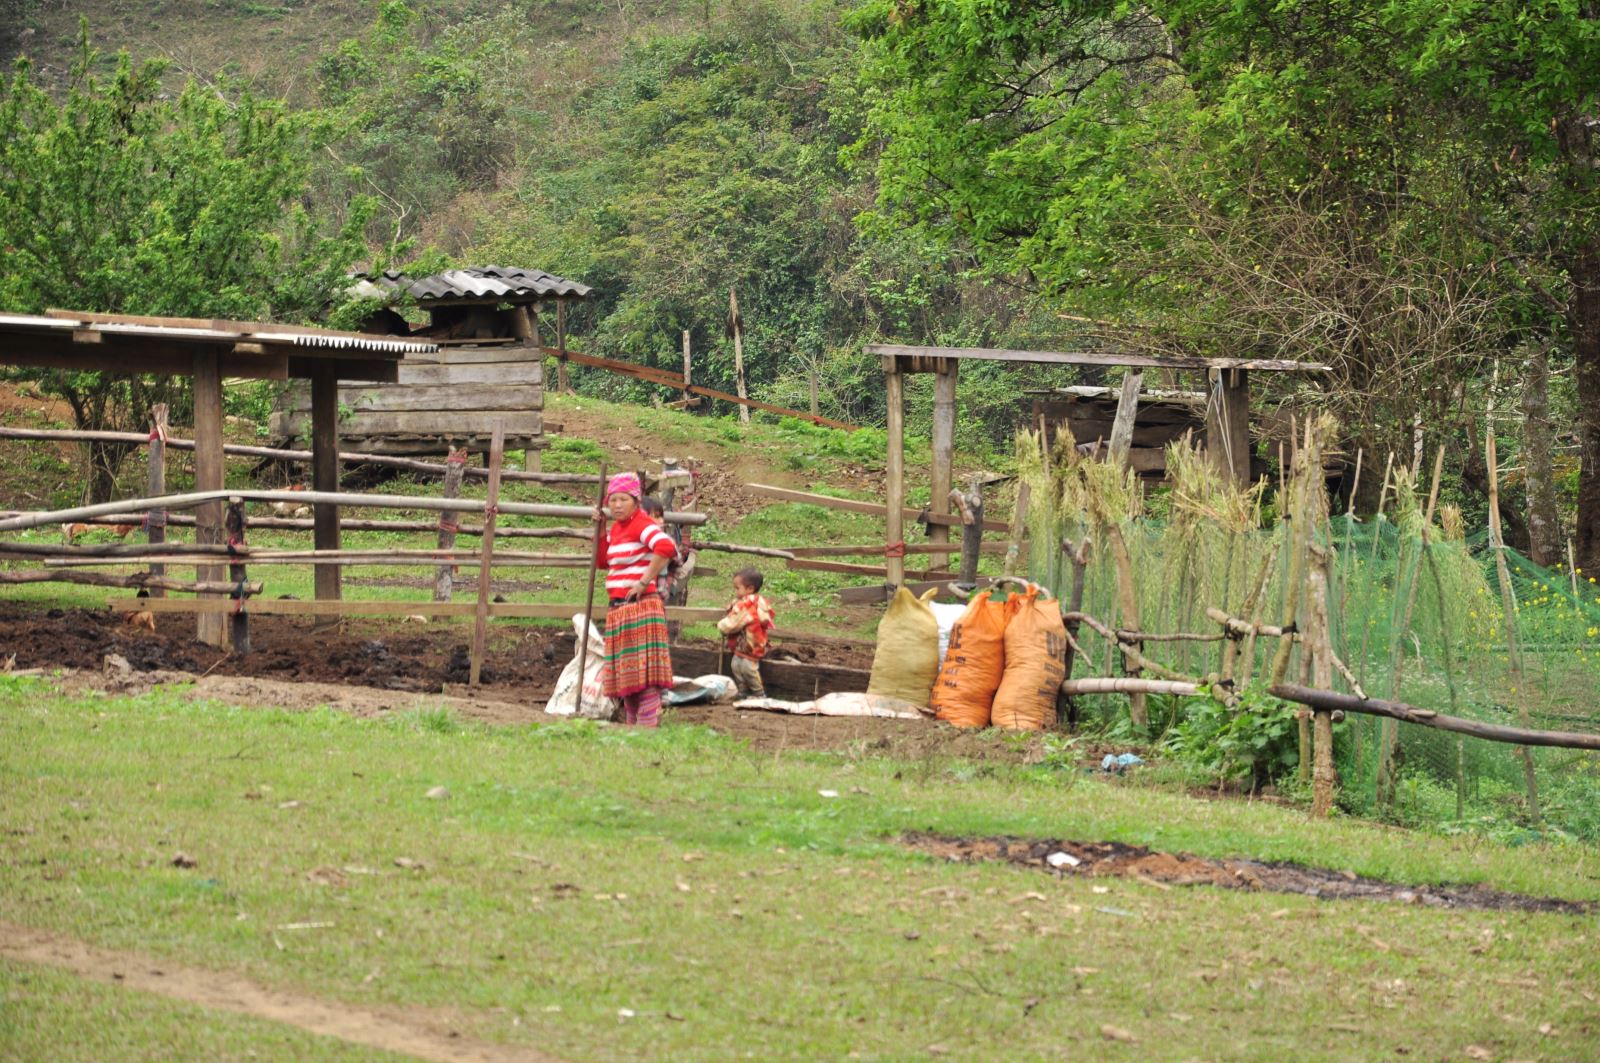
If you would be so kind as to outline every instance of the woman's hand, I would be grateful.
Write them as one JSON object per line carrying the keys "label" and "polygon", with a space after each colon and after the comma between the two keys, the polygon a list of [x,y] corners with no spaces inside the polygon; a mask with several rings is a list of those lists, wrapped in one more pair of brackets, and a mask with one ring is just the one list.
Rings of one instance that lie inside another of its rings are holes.
{"label": "woman's hand", "polygon": [[636,580],[630,587],[625,597],[625,600],[636,600],[645,590],[645,580]]}
{"label": "woman's hand", "polygon": [[592,519],[598,522],[606,520],[606,514],[598,507],[593,507],[591,510]]}

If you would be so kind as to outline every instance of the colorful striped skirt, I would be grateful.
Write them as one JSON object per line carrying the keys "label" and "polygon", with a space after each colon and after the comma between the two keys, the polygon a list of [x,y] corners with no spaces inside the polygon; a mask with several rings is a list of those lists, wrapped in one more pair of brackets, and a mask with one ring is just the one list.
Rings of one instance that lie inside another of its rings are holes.
{"label": "colorful striped skirt", "polygon": [[652,594],[635,601],[612,606],[606,616],[604,689],[607,696],[624,697],[652,687],[669,688],[673,683],[665,610],[661,597]]}

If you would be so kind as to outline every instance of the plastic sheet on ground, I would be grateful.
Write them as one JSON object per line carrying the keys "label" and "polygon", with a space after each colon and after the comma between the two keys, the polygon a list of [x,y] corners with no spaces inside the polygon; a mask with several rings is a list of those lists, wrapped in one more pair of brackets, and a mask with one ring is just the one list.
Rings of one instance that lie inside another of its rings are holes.
{"label": "plastic sheet on ground", "polygon": [[719,675],[705,675],[690,679],[674,676],[674,686],[663,694],[664,703],[670,705],[690,704],[700,702],[719,702],[731,699],[736,694],[736,685],[730,677]]}
{"label": "plastic sheet on ground", "polygon": [[863,692],[834,692],[812,701],[797,702],[765,697],[744,699],[734,702],[734,707],[741,709],[756,709],[802,715],[845,716],[909,719],[922,719],[930,716],[929,709],[906,700],[884,695],[874,695]]}

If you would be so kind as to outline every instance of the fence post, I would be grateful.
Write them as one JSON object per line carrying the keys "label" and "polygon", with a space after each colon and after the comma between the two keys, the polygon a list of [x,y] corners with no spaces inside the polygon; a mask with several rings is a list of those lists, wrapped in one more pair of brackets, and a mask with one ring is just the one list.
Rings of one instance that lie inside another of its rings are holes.
{"label": "fence post", "polygon": [[504,427],[497,424],[493,433],[489,458],[489,480],[481,545],[478,596],[472,645],[469,686],[475,687],[479,684],[482,661],[485,651],[489,598],[491,583],[491,567],[504,443]]}
{"label": "fence post", "polygon": [[[168,425],[168,405],[163,403],[153,405],[152,412],[153,424],[149,439],[147,494],[153,498],[165,494],[165,477],[164,454]],[[164,543],[167,514],[165,508],[155,507],[148,511],[146,521],[148,542],[152,544]],[[154,564],[150,566],[151,576],[160,577],[165,575],[165,565]],[[154,585],[149,592],[152,597],[165,597],[165,589]]]}
{"label": "fence post", "polygon": [[[464,475],[467,453],[466,448],[451,448],[446,459],[447,468],[443,488],[443,497],[449,499],[458,497]],[[438,520],[438,547],[441,551],[453,549],[459,527],[459,513],[453,510],[441,511]],[[453,565],[440,565],[436,572],[433,600],[442,602],[451,600],[453,584]]]}
{"label": "fence post", "polygon": [[[241,655],[248,654],[251,649],[246,601],[247,566],[241,562],[229,565],[229,579],[234,585],[233,594],[235,605],[229,624],[233,653]],[[231,500],[226,511],[225,526],[230,553],[245,548],[247,544],[245,531],[247,522],[243,501]]]}

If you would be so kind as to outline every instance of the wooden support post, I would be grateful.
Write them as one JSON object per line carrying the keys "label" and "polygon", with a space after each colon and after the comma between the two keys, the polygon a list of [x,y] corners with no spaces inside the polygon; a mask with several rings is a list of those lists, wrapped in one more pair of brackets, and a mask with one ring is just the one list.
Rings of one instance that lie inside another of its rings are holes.
{"label": "wooden support post", "polygon": [[819,392],[819,369],[816,358],[812,357],[808,363],[809,411],[813,418],[820,417]]}
{"label": "wooden support post", "polygon": [[[237,655],[247,655],[251,649],[248,619],[246,609],[247,567],[243,562],[229,564],[229,581],[234,585],[232,593],[235,601],[235,610],[228,618],[230,639],[233,652]],[[246,529],[247,522],[242,501],[230,502],[227,508],[225,523],[228,545],[233,548],[243,549],[247,546]]]}
{"label": "wooden support post", "polygon": [[556,300],[557,324],[558,376],[558,387],[561,394],[571,394],[571,387],[568,372],[568,359],[566,343],[565,298]]}
{"label": "wooden support post", "polygon": [[483,534],[481,540],[482,561],[479,567],[478,594],[470,661],[469,686],[479,685],[483,657],[485,653],[489,602],[492,577],[491,567],[504,445],[504,428],[497,424],[493,431],[489,456],[489,476]]}
{"label": "wooden support post", "polygon": [[578,690],[576,705],[581,709],[589,639],[593,614],[593,595],[599,563],[603,556],[602,552],[605,535],[605,514],[607,500],[607,465],[602,461],[600,468],[600,482],[597,501],[594,511],[594,524],[591,555],[584,599],[582,608],[583,622],[582,631],[577,634],[578,649]]}
{"label": "wooden support post", "polygon": [[952,492],[952,498],[956,500],[962,517],[962,531],[960,576],[957,588],[969,594],[977,585],[977,574],[982,545],[984,503],[981,488],[981,483],[975,475],[967,492],[963,494]]}
{"label": "wooden support post", "polygon": [[[468,454],[465,448],[451,448],[447,457],[447,467],[443,488],[443,498],[455,498],[459,496]],[[456,511],[441,511],[438,520],[438,549],[449,550],[454,548],[457,533],[460,531],[459,520],[460,514]],[[433,600],[442,602],[451,600],[453,586],[453,566],[441,564],[436,571]]]}
{"label": "wooden support post", "polygon": [[1207,450],[1209,458],[1221,472],[1232,477],[1235,484],[1243,488],[1250,483],[1250,448],[1248,371],[1243,369],[1208,370],[1208,393],[1206,413]]}
{"label": "wooden support post", "polygon": [[[1531,723],[1527,700],[1516,620],[1516,604],[1507,564],[1499,511],[1497,453],[1493,422],[1490,417],[1487,424],[1486,459],[1488,479],[1488,504],[1490,543],[1495,556],[1497,576],[1501,597],[1512,684],[1518,692],[1519,724],[1526,730]],[[1521,749],[1530,814],[1536,823],[1540,820],[1540,812],[1534,764],[1530,750],[1525,747]]]}
{"label": "wooden support post", "polygon": [[[219,354],[214,349],[194,354],[194,381],[193,390],[195,457],[195,487],[197,491],[220,490],[224,487],[225,466],[222,425],[222,391]],[[219,500],[205,503],[196,508],[196,543],[214,545],[224,542],[223,503]],[[227,627],[224,616],[219,614],[200,614],[197,618],[197,639],[205,644],[227,647]],[[196,567],[196,582],[221,582],[225,577],[224,568],[216,563]]]}
{"label": "wooden support post", "polygon": [[898,548],[904,541],[903,508],[904,500],[904,438],[903,375],[897,361],[889,356],[884,362],[887,409],[886,512],[886,558],[887,582],[891,588],[898,588],[904,581],[904,553]]}
{"label": "wooden support post", "polygon": [[690,331],[686,329],[682,331],[683,381],[682,399],[686,410],[695,402],[695,397],[691,394],[692,379],[691,336]]}
{"label": "wooden support post", "polygon": [[[742,351],[742,320],[739,313],[735,290],[729,288],[730,306],[729,329],[733,340],[735,355],[736,393],[741,400],[748,399]],[[738,410],[740,422],[748,425],[750,418],[748,405],[741,403]]]}
{"label": "wooden support post", "polygon": [[[338,492],[340,473],[338,453],[338,382],[335,366],[317,364],[311,377],[312,409],[313,490],[320,492]],[[316,550],[338,550],[340,546],[339,509],[336,504],[318,503],[313,505],[313,545]],[[341,598],[341,567],[323,564],[315,569],[314,595],[317,600],[337,600]],[[340,617],[331,614],[325,619],[319,618],[319,627],[339,623]]]}
{"label": "wooden support post", "polygon": [[[956,390],[959,362],[954,359],[940,359],[935,375],[933,416],[931,429],[932,443],[932,464],[930,474],[930,511],[935,514],[949,514],[949,495],[952,483],[956,405]],[[928,529],[928,538],[935,543],[946,543],[950,540],[948,526],[935,524]],[[935,555],[941,560],[949,555]]]}
{"label": "wooden support post", "polygon": [[1143,371],[1130,367],[1125,374],[1111,432],[1108,461],[1114,465],[1123,466],[1127,464],[1136,420],[1139,395],[1142,387]]}
{"label": "wooden support post", "polygon": [[[1313,544],[1308,572],[1310,635],[1313,684],[1319,689],[1332,688],[1333,660],[1328,601],[1327,553]],[[1334,801],[1336,778],[1333,749],[1332,712],[1326,709],[1315,709],[1313,725],[1313,815],[1323,817],[1330,814]]]}
{"label": "wooden support post", "polygon": [[[168,406],[164,403],[152,406],[153,421],[149,445],[147,493],[151,497],[158,497],[165,493],[165,472],[164,455],[168,424]],[[146,520],[148,542],[152,544],[164,544],[167,519],[167,511],[159,506],[149,509]],[[151,565],[151,576],[160,577],[165,575],[165,566]],[[164,597],[166,592],[162,587],[152,587],[149,593],[154,597]]]}

